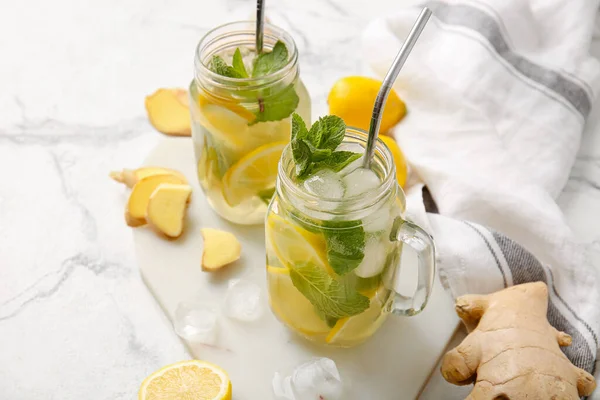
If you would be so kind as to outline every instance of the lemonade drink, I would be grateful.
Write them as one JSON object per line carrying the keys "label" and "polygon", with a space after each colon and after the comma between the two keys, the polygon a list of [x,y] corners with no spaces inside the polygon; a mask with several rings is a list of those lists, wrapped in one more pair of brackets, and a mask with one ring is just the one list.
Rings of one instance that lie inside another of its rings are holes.
{"label": "lemonade drink", "polygon": [[208,33],[200,42],[196,54],[196,76],[190,86],[192,133],[196,158],[198,178],[210,204],[221,216],[235,223],[246,224],[261,223],[274,190],[278,161],[285,146],[289,141],[291,127],[290,116],[295,111],[306,119],[310,119],[310,100],[305,87],[299,78],[298,55],[293,39],[281,29],[267,24],[265,28],[264,52],[257,56],[254,50],[254,27],[251,23],[239,22],[222,26]]}
{"label": "lemonade drink", "polygon": [[[395,180],[393,161],[382,143],[378,142],[377,155],[370,170],[362,168],[365,136],[345,127],[339,119],[326,117],[318,122],[324,128],[309,130],[317,135],[329,136],[321,141],[333,140],[333,144],[326,146],[310,144],[311,160],[322,158],[306,167],[310,172],[299,172],[299,165],[303,164],[301,152],[294,143],[284,151],[280,167],[277,191],[266,218],[267,271],[270,306],[278,319],[293,330],[314,341],[344,347],[356,345],[370,337],[381,325],[388,314],[392,300],[392,283],[401,245],[390,237],[404,210],[404,198]],[[295,121],[294,131],[301,131],[300,121]],[[337,124],[337,132],[328,132],[329,127]]]}

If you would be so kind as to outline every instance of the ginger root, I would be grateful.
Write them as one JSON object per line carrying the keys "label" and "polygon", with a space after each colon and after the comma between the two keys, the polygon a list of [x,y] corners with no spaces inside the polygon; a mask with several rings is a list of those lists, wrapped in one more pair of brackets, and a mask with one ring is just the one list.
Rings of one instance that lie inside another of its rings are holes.
{"label": "ginger root", "polygon": [[188,185],[182,184],[160,183],[151,195],[148,204],[146,216],[147,222],[152,228],[170,238],[178,238],[183,232],[184,221],[188,200],[192,192],[192,188]]}
{"label": "ginger root", "polygon": [[145,98],[145,105],[150,123],[160,132],[172,136],[191,136],[191,120],[189,108],[189,101],[187,97],[187,91],[183,89],[158,89],[155,93]]}
{"label": "ginger root", "polygon": [[241,245],[237,238],[232,233],[209,228],[202,228],[201,232],[204,242],[204,248],[202,258],[202,270],[209,272],[215,271],[239,259],[241,254]]}
{"label": "ginger root", "polygon": [[134,227],[146,224],[146,215],[150,198],[150,197],[158,186],[163,183],[180,184],[185,184],[186,182],[180,178],[174,175],[166,174],[168,175],[155,175],[146,177],[142,179],[134,185],[129,197],[126,209],[125,216],[126,221],[129,226]]}
{"label": "ginger root", "polygon": [[446,353],[442,361],[441,373],[448,382],[458,385],[475,384],[467,400],[490,400],[494,399],[515,400],[568,400],[590,395],[596,386],[593,376],[572,364],[559,347],[571,345],[571,336],[550,326],[546,316],[548,307],[548,288],[543,282],[536,282],[514,286],[489,295],[468,295],[457,298],[455,309],[470,333],[459,346]]}
{"label": "ginger root", "polygon": [[148,176],[161,175],[173,175],[181,179],[184,183],[188,183],[184,175],[178,171],[166,168],[158,167],[142,167],[134,170],[128,169],[124,169],[121,171],[113,171],[109,174],[112,179],[127,186],[127,187],[131,188],[140,180]]}

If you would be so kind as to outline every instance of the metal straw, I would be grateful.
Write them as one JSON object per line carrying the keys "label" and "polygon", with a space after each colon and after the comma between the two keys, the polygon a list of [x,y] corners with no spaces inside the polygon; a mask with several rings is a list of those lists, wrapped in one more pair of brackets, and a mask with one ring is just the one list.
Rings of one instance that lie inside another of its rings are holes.
{"label": "metal straw", "polygon": [[257,0],[256,29],[256,43],[255,45],[257,54],[261,54],[263,49],[264,27],[264,0]]}
{"label": "metal straw", "polygon": [[375,102],[372,115],[363,166],[365,168],[369,168],[374,154],[375,144],[379,132],[382,115],[387,98],[395,80],[428,21],[432,13],[426,6],[420,14],[393,62],[385,77]]}

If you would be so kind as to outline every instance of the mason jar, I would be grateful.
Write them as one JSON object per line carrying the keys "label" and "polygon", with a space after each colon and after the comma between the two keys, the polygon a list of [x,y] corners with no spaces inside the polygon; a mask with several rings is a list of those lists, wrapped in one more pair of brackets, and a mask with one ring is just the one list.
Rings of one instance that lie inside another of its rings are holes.
{"label": "mason jar", "polygon": [[[421,228],[404,219],[405,207],[405,195],[396,180],[393,158],[388,148],[378,139],[371,168],[378,178],[368,180],[359,168],[362,164],[362,158],[338,173],[325,171],[300,183],[295,177],[295,167],[290,146],[284,150],[280,164],[275,195],[270,205],[266,219],[266,252],[269,302],[274,315],[290,329],[315,342],[341,347],[350,347],[365,341],[377,331],[390,313],[407,316],[415,315],[425,307],[431,291],[435,268],[434,245],[432,238]],[[399,272],[403,245],[409,245],[418,255],[418,270],[417,289],[412,297],[401,295],[395,289],[396,278]],[[364,131],[347,127],[344,140],[338,149],[364,153],[367,135]],[[315,188],[309,179],[320,180],[321,188]],[[340,195],[337,186],[345,186],[346,195]]]}
{"label": "mason jar", "polygon": [[239,47],[247,68],[251,71],[255,39],[255,22],[232,22],[213,29],[200,40],[195,55],[195,76],[190,86],[190,106],[192,122],[192,133],[198,178],[209,203],[218,214],[229,221],[240,224],[257,224],[263,222],[268,203],[274,192],[278,161],[284,148],[290,140],[292,111],[296,113],[309,122],[311,105],[309,95],[299,76],[298,51],[293,39],[287,32],[273,25],[265,24],[263,48],[265,52],[271,51],[279,40],[285,44],[288,55],[287,60],[280,69],[256,78],[232,78],[215,73],[209,67],[214,55],[218,55],[231,66],[234,52]]}

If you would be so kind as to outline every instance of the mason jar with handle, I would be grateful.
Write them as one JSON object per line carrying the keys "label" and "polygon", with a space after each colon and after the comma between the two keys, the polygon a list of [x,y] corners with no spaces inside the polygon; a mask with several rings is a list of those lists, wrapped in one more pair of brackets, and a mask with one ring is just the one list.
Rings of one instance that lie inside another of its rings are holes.
{"label": "mason jar with handle", "polygon": [[311,108],[309,95],[299,76],[298,53],[294,40],[286,31],[269,24],[265,24],[263,52],[259,55],[255,54],[255,22],[234,22],[217,27],[206,34],[198,44],[195,56],[195,76],[190,86],[190,106],[192,121],[192,136],[200,184],[212,208],[225,219],[238,224],[257,224],[263,222],[268,203],[274,191],[278,160],[290,139],[290,116],[294,111],[309,121]]}
{"label": "mason jar with handle", "polygon": [[[390,314],[409,316],[417,314],[425,307],[431,292],[435,270],[435,253],[433,240],[422,228],[404,219],[405,199],[403,191],[397,183],[393,158],[388,148],[378,140],[373,161],[369,170],[362,169],[362,157],[340,171],[322,170],[302,181],[295,178],[293,156],[289,145],[283,152],[277,179],[276,193],[270,205],[266,219],[266,252],[269,301],[273,313],[287,327],[313,341],[341,347],[350,347],[363,342],[374,334]],[[410,297],[396,292],[395,283],[401,267],[400,263],[402,251],[409,246],[418,256],[418,275],[415,293]],[[364,153],[367,135],[364,131],[347,127],[344,139],[338,149]]]}

